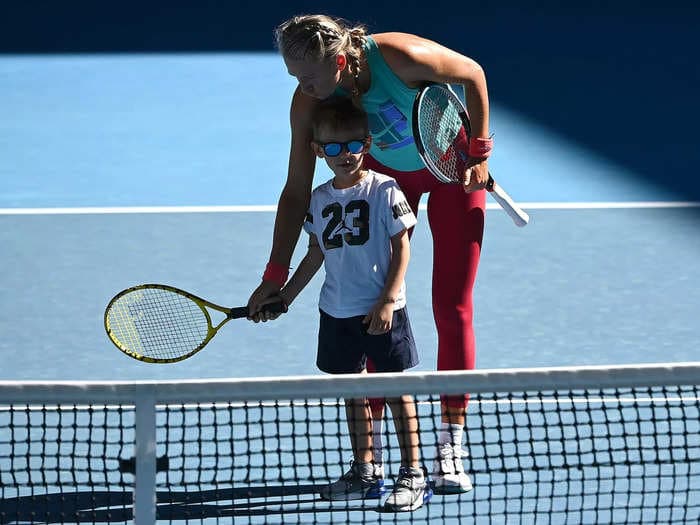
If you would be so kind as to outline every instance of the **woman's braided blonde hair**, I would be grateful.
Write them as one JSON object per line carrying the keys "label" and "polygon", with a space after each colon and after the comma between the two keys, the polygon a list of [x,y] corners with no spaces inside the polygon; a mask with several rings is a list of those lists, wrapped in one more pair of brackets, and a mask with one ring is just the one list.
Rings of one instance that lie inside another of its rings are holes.
{"label": "woman's braided blonde hair", "polygon": [[363,46],[366,40],[366,29],[363,25],[350,26],[343,19],[335,18],[325,15],[300,15],[285,21],[276,28],[275,35],[277,47],[284,57],[296,60],[309,60],[320,62],[333,57],[342,52],[347,56],[349,73],[357,80],[361,70],[361,61]]}

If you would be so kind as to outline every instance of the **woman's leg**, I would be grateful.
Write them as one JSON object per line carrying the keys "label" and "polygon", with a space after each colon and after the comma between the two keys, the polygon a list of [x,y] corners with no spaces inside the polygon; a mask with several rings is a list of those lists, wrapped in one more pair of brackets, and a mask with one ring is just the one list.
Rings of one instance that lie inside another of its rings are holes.
{"label": "woman's leg", "polygon": [[[472,295],[480,256],[485,216],[485,191],[466,194],[460,186],[444,185],[431,191],[428,203],[428,216],[433,239],[433,309],[438,335],[438,370],[469,370],[475,368],[475,339],[473,325],[473,300]],[[465,424],[468,394],[461,395],[441,396],[442,421],[433,473],[436,491],[443,492],[465,492],[472,488],[471,480],[464,471],[462,441]]]}
{"label": "woman's leg", "polygon": [[[433,189],[428,199],[428,217],[433,239],[433,309],[438,335],[438,370],[469,370],[475,367],[475,339],[473,327],[473,301],[472,294],[477,272],[483,236],[485,209],[485,190],[467,194],[458,185],[442,185]],[[468,395],[442,397],[443,421],[463,425]]]}

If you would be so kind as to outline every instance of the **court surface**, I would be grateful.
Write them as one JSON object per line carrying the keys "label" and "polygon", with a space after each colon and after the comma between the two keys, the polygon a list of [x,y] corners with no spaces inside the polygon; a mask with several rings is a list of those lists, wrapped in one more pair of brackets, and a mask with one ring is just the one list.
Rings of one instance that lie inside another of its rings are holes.
{"label": "court surface", "polygon": [[[259,280],[271,246],[273,210],[285,177],[288,152],[288,101],[295,84],[275,54],[235,54],[0,57],[0,266],[0,349],[4,355],[1,379],[160,379],[314,374],[319,275],[282,320],[262,325],[232,320],[205,350],[182,364],[150,365],[131,360],[113,347],[105,335],[101,319],[105,304],[120,289],[143,282],[169,283],[226,306],[243,305]],[[496,151],[489,165],[496,178],[531,213],[531,225],[517,230],[491,200],[475,297],[478,368],[682,361],[696,360],[700,339],[696,325],[700,310],[698,209],[678,202],[679,198],[637,181],[630,172],[498,104],[498,93],[492,93],[492,128],[496,134]],[[434,370],[436,341],[430,305],[431,241],[424,210],[420,211],[407,280],[409,307],[422,361],[418,369]],[[314,182],[326,180],[330,173],[320,165]],[[239,81],[244,71],[251,80]]]}
{"label": "court surface", "polygon": [[[111,380],[278,376],[315,374],[317,299],[322,276],[318,275],[285,317],[260,326],[243,320],[230,322],[202,352],[180,364],[154,365],[133,361],[113,347],[104,333],[102,314],[109,299],[122,288],[145,282],[169,283],[226,306],[242,306],[259,281],[271,244],[275,204],[285,178],[288,149],[288,100],[295,85],[274,54],[0,57],[0,351],[3,355],[0,380]],[[496,178],[531,214],[531,225],[518,230],[490,199],[481,263],[475,294],[478,368],[697,361],[700,285],[699,209],[640,181],[630,172],[500,105],[497,93],[492,93],[492,128],[496,133],[496,151],[489,164]],[[412,258],[407,278],[408,302],[421,359],[420,370],[435,369],[436,339],[431,310],[431,239],[423,209],[412,242]],[[415,517],[445,510],[461,516],[464,502],[482,501],[493,510],[485,479],[475,473],[476,491],[449,501],[437,497]],[[272,501],[234,509],[268,521],[289,517]],[[314,182],[326,181],[330,173],[320,165]],[[303,238],[291,264],[299,263],[305,244]],[[376,514],[377,521],[393,520],[389,515]]]}

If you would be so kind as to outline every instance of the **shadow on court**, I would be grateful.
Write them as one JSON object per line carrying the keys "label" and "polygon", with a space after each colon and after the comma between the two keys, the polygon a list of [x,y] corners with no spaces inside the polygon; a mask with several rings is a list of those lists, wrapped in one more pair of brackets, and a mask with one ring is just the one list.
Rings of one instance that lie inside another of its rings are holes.
{"label": "shadow on court", "polygon": [[[157,491],[157,520],[184,520],[220,517],[257,517],[293,515],[379,511],[378,500],[341,502],[332,503],[321,500],[317,495],[322,485],[302,485],[286,486],[275,486],[217,489],[181,492]],[[0,524],[34,523],[38,516],[42,523],[108,523],[129,521],[133,519],[133,494],[130,490],[120,491],[90,491],[34,495],[3,499],[0,508]]]}

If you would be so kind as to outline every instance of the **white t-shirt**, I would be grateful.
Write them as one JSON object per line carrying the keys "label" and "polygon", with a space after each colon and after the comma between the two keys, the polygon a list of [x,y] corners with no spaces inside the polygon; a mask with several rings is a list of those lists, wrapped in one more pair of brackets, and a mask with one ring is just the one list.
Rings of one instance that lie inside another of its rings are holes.
{"label": "white t-shirt", "polygon": [[[325,258],[324,265],[326,274],[319,300],[319,307],[333,317],[344,318],[367,314],[375,303],[384,287],[391,259],[391,249],[390,238],[398,233],[415,225],[417,221],[404,196],[393,178],[371,171],[353,187],[345,189],[335,189],[331,180],[319,186],[312,192],[309,210],[304,226],[305,232],[315,234]],[[402,283],[395,310],[405,307],[405,283]]]}

